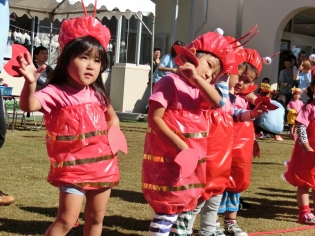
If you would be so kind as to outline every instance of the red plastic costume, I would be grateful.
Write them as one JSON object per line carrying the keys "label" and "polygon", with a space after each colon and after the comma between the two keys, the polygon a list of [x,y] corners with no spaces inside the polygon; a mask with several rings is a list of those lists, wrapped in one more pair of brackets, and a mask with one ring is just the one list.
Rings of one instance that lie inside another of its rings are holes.
{"label": "red plastic costume", "polygon": [[169,128],[185,141],[189,146],[198,152],[198,165],[194,172],[188,177],[181,176],[180,171],[180,166],[175,163],[174,160],[178,153],[173,146],[161,138],[149,127],[146,135],[142,170],[142,188],[144,196],[155,212],[171,214],[193,210],[197,206],[197,201],[201,194],[205,185],[205,176],[206,136],[207,132],[206,127],[206,123],[201,109],[194,112],[185,111],[167,110],[164,115],[163,119]]}
{"label": "red plastic costume", "polygon": [[252,158],[254,139],[254,131],[253,122],[249,121],[243,122],[234,122],[233,125],[234,134],[233,137],[232,160],[231,174],[230,179],[230,187],[226,190],[232,192],[239,193],[246,190],[250,184],[250,178],[252,163]]}
{"label": "red plastic costume", "polygon": [[231,150],[233,142],[233,120],[231,115],[222,109],[210,109],[212,110],[205,111],[207,123],[208,123],[209,131],[207,138],[207,154],[206,185],[205,190],[202,197],[206,200],[213,196],[217,195],[222,194],[229,185],[229,179],[230,175],[232,158],[231,157]]}
{"label": "red plastic costume", "polygon": [[[198,164],[193,173],[187,177],[182,177],[180,166],[173,161],[178,154],[175,148],[154,132],[150,127],[145,140],[144,156],[142,174],[142,187],[145,198],[156,213],[162,213],[171,214],[188,211],[195,209],[198,199],[201,195],[206,182],[206,164],[207,124],[203,113],[201,109],[201,103],[196,104],[196,99],[182,91],[176,89],[174,97],[186,97],[190,99],[187,103],[195,104],[192,110],[188,110],[166,107],[166,111],[164,114],[163,119],[168,127],[186,142],[188,146],[198,152]],[[235,73],[236,70],[234,54],[225,38],[217,33],[209,32],[192,41],[186,48],[189,49],[194,48],[198,51],[209,52],[217,56],[222,64],[222,74],[227,73]],[[189,60],[190,56],[182,56],[179,61],[182,63]],[[175,88],[179,88],[178,84],[179,79],[174,79]],[[178,54],[186,50],[178,50]]]}
{"label": "red plastic costume", "polygon": [[58,187],[61,183],[70,183],[85,189],[94,189],[106,187],[112,187],[118,184],[120,178],[117,160],[117,155],[112,153],[108,143],[107,130],[107,126],[104,111],[99,104],[90,103],[73,106],[68,106],[61,109],[58,117],[53,117],[49,114],[45,114],[45,121],[47,133],[46,140],[47,150],[51,163],[51,167],[48,176],[48,182]]}
{"label": "red plastic costume", "polygon": [[[51,162],[50,171],[48,175],[48,181],[55,186],[59,186],[64,183],[70,183],[88,190],[114,186],[118,184],[120,177],[117,160],[117,153],[112,152],[108,139],[108,130],[105,115],[105,108],[98,103],[93,102],[83,104],[62,106],[59,113],[48,113],[44,115],[47,133],[46,138],[47,151]],[[92,16],[88,16],[85,8],[83,2],[82,3],[85,12],[85,16],[70,19],[63,22],[61,27],[59,36],[60,50],[66,45],[74,39],[86,36],[91,36],[99,40],[105,51],[110,37],[109,30],[101,24],[101,22]],[[95,16],[96,7],[94,7],[94,14]]]}
{"label": "red plastic costume", "polygon": [[[298,187],[308,187],[314,189],[315,189],[315,176],[311,174],[310,167],[311,167],[315,166],[313,165],[315,164],[309,163],[303,150],[302,147],[298,141],[296,141],[294,147],[292,155],[290,160],[287,164],[287,170],[284,175],[286,180],[292,185]],[[307,128],[307,134],[310,146],[314,149],[315,139],[315,120],[312,120]]]}
{"label": "red plastic costume", "polygon": [[[253,151],[254,139],[254,129],[253,122],[249,121],[243,122],[234,122],[233,126],[234,134],[233,138],[232,159],[232,163],[230,181],[230,187],[226,190],[232,192],[239,193],[246,190],[250,184],[250,176],[251,172]],[[262,61],[260,56],[256,50],[248,48],[245,49],[246,55],[246,62],[252,65],[257,69],[258,75],[260,74],[262,67]],[[237,100],[234,105],[236,108],[243,109],[247,109],[247,102],[241,97],[237,96]]]}

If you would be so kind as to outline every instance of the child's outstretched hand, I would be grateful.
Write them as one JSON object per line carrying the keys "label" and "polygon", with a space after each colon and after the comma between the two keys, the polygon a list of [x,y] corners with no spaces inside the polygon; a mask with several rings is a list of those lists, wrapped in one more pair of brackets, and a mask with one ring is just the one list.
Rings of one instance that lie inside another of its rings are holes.
{"label": "child's outstretched hand", "polygon": [[251,110],[250,114],[252,118],[256,118],[260,117],[263,113],[268,113],[267,105],[263,104],[262,100],[261,102],[258,103],[253,110]]}
{"label": "child's outstretched hand", "polygon": [[42,71],[46,68],[46,65],[43,65],[37,69],[34,65],[30,54],[28,51],[27,53],[23,54],[20,55],[18,59],[20,65],[19,72],[24,76],[25,80],[29,82],[29,83],[33,83],[37,81],[37,79],[40,75]]}

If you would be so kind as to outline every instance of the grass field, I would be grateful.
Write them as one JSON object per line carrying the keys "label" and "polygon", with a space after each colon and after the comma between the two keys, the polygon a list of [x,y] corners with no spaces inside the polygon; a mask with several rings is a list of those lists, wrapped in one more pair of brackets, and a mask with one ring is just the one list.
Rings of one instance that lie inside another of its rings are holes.
{"label": "grass field", "polygon": [[[0,206],[0,235],[42,235],[55,218],[58,206],[58,189],[50,185],[46,181],[49,165],[45,147],[45,130],[25,130],[18,127],[14,132],[8,131],[5,144],[0,151],[1,176],[0,189],[4,192],[11,194],[16,198],[16,202],[9,206]],[[283,135],[285,141],[277,142],[272,139],[259,140],[261,151],[261,158],[253,159],[252,184],[241,196],[252,205],[250,209],[239,211],[238,222],[242,229],[249,233],[289,229],[304,226],[297,223],[297,209],[295,197],[295,189],[279,177],[285,169],[283,162],[290,157],[294,142]],[[117,236],[122,235],[146,235],[153,212],[144,199],[141,190],[141,167],[144,138],[147,124],[143,123],[122,122],[121,126],[128,141],[129,155],[119,154],[119,161],[121,176],[121,181],[119,187],[113,189],[103,225],[103,235]],[[315,235],[315,229],[270,235]],[[72,230],[68,235],[82,235],[82,225],[81,227]],[[195,235],[197,235],[198,225],[198,219],[195,225]],[[79,222],[84,223],[82,214]]]}

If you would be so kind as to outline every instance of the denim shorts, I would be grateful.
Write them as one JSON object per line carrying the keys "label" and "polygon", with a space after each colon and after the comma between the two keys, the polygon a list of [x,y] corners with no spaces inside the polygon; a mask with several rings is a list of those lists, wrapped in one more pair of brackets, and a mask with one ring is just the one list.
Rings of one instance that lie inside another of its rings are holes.
{"label": "denim shorts", "polygon": [[85,196],[87,191],[82,188],[76,186],[72,184],[69,184],[65,183],[61,185],[60,184],[59,189],[62,193],[63,192],[71,194],[73,194],[81,196]]}

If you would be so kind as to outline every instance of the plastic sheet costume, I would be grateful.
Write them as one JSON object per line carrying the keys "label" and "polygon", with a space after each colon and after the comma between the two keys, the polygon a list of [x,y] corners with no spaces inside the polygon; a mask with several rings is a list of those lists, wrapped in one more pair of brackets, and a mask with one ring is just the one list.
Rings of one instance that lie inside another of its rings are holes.
{"label": "plastic sheet costume", "polygon": [[[154,92],[150,99],[154,98],[155,94],[164,90],[159,88],[167,80],[173,80],[174,90],[170,91],[175,98],[184,105],[182,106],[169,106],[165,105],[166,110],[164,114],[163,119],[169,128],[188,144],[189,148],[195,150],[195,157],[191,157],[191,160],[187,159],[188,165],[191,165],[191,174],[183,176],[181,169],[183,168],[174,161],[178,154],[173,147],[164,140],[162,140],[150,126],[148,129],[145,140],[142,174],[142,188],[145,198],[148,202],[155,212],[171,214],[192,210],[196,207],[198,199],[201,195],[206,182],[205,176],[206,162],[207,124],[202,109],[202,100],[198,89],[191,86],[185,78],[181,78],[171,73],[164,77],[155,85]],[[230,47],[226,40],[222,36],[212,32],[209,32],[199,37],[188,45],[187,49],[194,48],[198,51],[211,52],[219,58],[223,66],[221,73],[229,73],[236,70],[234,66],[235,62],[234,55],[228,51]],[[192,56],[188,53],[186,58],[183,54],[179,55],[182,62]],[[195,94],[193,97],[191,90]]]}

